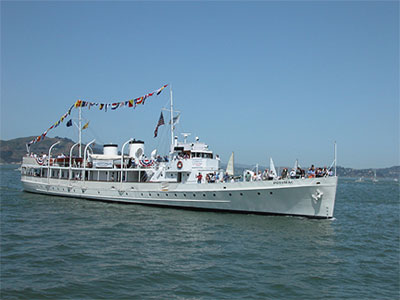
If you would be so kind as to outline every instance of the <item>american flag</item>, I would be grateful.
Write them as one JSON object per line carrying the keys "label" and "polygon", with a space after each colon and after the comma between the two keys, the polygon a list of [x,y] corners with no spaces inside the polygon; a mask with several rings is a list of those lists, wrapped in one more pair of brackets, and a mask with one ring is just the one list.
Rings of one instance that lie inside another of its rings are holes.
{"label": "american flag", "polygon": [[158,127],[165,124],[162,112],[161,113],[161,114],[155,130],[154,133],[154,137],[157,137],[158,131]]}

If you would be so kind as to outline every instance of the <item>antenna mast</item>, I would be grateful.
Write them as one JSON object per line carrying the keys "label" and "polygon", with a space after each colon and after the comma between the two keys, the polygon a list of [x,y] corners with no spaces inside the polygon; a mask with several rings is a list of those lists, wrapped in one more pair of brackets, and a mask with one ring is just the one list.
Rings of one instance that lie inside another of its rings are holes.
{"label": "antenna mast", "polygon": [[335,162],[334,169],[334,176],[337,176],[337,149],[336,140],[334,143],[334,164]]}
{"label": "antenna mast", "polygon": [[170,85],[170,120],[171,138],[171,142],[170,155],[172,156],[173,151],[174,147],[174,132],[173,115],[173,98],[172,89],[172,85]]}
{"label": "antenna mast", "polygon": [[81,151],[82,141],[82,128],[81,119],[82,121],[81,114],[81,106],[79,106],[79,117],[78,121],[79,125],[78,124],[79,136],[79,157],[83,156],[82,155]]}

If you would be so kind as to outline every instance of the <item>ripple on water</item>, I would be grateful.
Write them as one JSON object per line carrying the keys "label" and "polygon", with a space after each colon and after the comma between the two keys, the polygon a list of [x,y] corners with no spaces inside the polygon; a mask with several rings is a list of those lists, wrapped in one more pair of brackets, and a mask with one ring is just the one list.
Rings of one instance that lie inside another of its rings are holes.
{"label": "ripple on water", "polygon": [[399,294],[399,243],[398,185],[382,182],[378,185],[360,184],[340,179],[338,189],[334,220],[312,220],[303,218],[186,211],[129,205],[122,205],[32,194],[20,192],[18,172],[2,169],[7,175],[7,181],[1,183],[1,299],[157,299],[161,298],[196,299],[258,299],[318,299],[322,298],[347,299],[397,299]]}

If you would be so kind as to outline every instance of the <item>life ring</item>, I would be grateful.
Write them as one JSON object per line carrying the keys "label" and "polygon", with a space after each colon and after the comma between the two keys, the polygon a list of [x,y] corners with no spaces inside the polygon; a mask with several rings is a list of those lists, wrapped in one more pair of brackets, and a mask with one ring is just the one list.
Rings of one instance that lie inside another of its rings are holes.
{"label": "life ring", "polygon": [[181,169],[183,167],[183,163],[180,161],[178,161],[177,166],[178,169]]}

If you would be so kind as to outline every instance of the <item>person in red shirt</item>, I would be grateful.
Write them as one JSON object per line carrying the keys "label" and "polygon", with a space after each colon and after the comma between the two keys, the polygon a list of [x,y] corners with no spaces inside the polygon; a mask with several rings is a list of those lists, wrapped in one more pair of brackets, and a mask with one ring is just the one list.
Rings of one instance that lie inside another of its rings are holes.
{"label": "person in red shirt", "polygon": [[202,175],[200,172],[197,177],[197,183],[201,183],[202,181]]}

